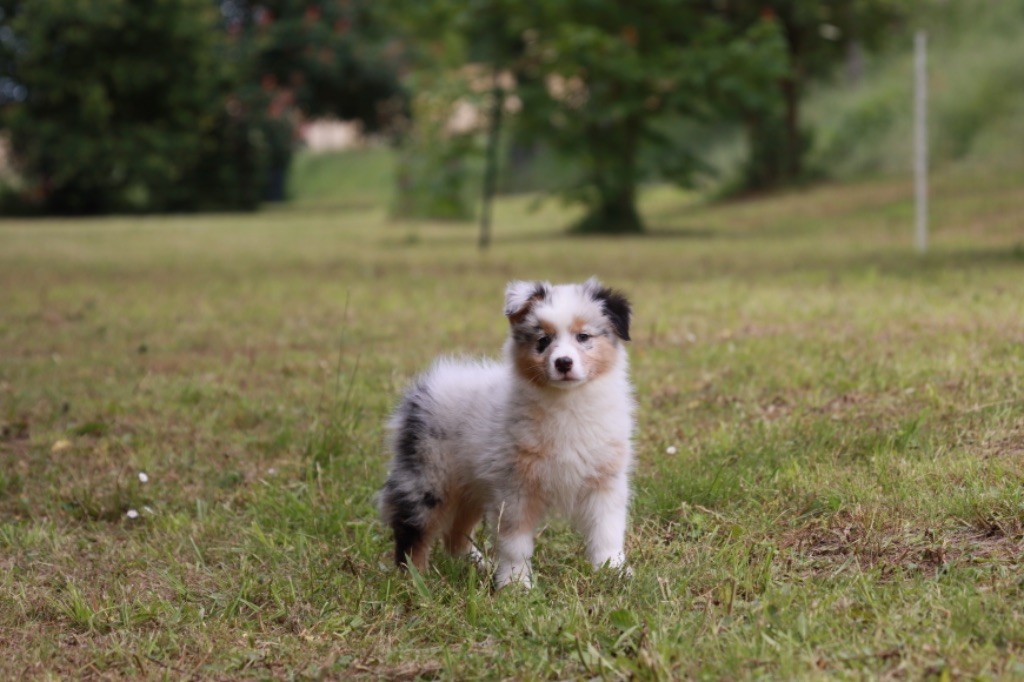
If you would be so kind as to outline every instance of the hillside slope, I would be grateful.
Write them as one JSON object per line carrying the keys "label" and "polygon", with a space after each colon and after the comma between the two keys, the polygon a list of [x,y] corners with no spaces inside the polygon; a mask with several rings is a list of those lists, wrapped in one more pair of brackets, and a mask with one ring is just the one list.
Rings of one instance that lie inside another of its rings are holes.
{"label": "hillside slope", "polygon": [[[932,168],[953,164],[981,164],[1007,168],[1024,166],[1024,40],[1024,3],[1020,0],[973,0],[928,7],[909,26],[924,29],[929,35],[929,134]],[[837,179],[906,172],[910,167],[912,148],[913,53],[910,35],[899,45],[893,45],[888,53],[869,57],[865,78],[855,86],[838,80],[815,88],[807,103],[807,119],[816,130],[811,162],[828,176]]]}

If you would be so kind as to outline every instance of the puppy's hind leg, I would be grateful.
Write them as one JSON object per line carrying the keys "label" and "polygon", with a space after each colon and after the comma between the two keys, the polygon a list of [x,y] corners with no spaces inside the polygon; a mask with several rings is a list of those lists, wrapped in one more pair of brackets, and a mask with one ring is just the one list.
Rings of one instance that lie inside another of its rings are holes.
{"label": "puppy's hind leg", "polygon": [[472,534],[483,514],[483,506],[473,501],[462,501],[456,507],[449,527],[444,536],[445,546],[449,553],[457,557],[467,557],[481,568],[486,566],[486,559],[472,542]]}
{"label": "puppy's hind leg", "polygon": [[395,545],[394,558],[396,566],[403,568],[411,560],[418,570],[422,572],[427,568],[430,550],[443,524],[443,511],[438,498],[430,493],[420,494],[402,490],[390,479],[382,491],[381,504],[383,517],[393,530]]}

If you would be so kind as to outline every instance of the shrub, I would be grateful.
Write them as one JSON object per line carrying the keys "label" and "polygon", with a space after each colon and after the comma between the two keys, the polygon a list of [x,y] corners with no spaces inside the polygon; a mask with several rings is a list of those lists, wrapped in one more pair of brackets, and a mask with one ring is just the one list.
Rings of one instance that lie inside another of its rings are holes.
{"label": "shrub", "polygon": [[405,218],[448,220],[470,220],[473,216],[473,202],[469,192],[476,187],[470,180],[474,174],[472,164],[479,162],[476,122],[462,130],[453,129],[451,123],[461,102],[480,111],[479,102],[458,75],[439,78],[420,90],[412,103],[412,122],[402,137],[396,168],[396,197],[393,214]]}
{"label": "shrub", "polygon": [[216,5],[208,0],[153,0],[144,4],[119,0],[36,0],[9,4],[4,20],[17,47],[8,55],[15,80],[25,88],[25,97],[7,105],[4,115],[15,163],[24,184],[20,199],[39,211],[66,213],[93,213],[253,207],[257,201],[265,167],[261,106],[248,106],[231,93],[230,67],[222,50]]}

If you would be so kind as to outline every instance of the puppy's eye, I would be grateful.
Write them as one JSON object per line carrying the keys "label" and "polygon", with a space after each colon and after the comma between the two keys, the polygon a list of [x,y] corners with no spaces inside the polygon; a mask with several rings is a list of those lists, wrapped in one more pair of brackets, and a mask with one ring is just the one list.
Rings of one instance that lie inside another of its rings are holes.
{"label": "puppy's eye", "polygon": [[538,340],[537,345],[537,353],[543,353],[550,344],[553,339],[549,336],[543,336]]}
{"label": "puppy's eye", "polygon": [[576,340],[580,343],[586,343],[591,337],[591,335],[584,333],[580,333],[576,335]]}

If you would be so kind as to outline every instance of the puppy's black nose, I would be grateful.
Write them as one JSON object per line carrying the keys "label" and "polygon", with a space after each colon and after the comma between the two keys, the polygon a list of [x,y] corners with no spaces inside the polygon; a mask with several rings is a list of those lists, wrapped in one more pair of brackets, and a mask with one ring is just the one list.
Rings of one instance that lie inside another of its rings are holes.
{"label": "puppy's black nose", "polygon": [[555,359],[554,364],[557,371],[561,373],[568,373],[572,369],[573,363],[572,359],[568,357],[561,357]]}

